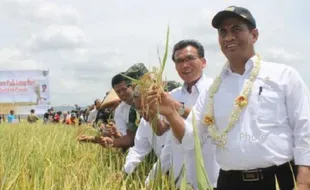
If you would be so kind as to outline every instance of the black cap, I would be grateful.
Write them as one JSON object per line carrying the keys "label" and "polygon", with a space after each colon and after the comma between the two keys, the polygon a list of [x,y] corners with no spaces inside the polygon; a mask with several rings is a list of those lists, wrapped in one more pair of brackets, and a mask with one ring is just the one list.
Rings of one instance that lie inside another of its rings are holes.
{"label": "black cap", "polygon": [[233,6],[229,6],[231,7],[228,7],[224,10],[217,13],[214,17],[212,21],[212,25],[214,28],[218,28],[224,19],[228,18],[235,17],[239,18],[250,24],[256,28],[256,22],[250,11],[248,9],[241,7]]}

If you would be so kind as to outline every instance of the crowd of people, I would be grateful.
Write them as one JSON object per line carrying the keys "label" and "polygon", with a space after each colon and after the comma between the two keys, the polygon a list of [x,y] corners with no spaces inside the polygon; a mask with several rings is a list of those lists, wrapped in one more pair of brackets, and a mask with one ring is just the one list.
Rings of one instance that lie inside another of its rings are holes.
{"label": "crowd of people", "polygon": [[[218,32],[219,45],[223,53],[228,60],[220,74],[214,79],[207,77],[203,71],[207,65],[207,61],[203,46],[197,40],[181,40],[173,46],[172,57],[176,71],[182,80],[183,84],[173,81],[164,81],[165,91],[158,94],[158,89],[150,89],[146,97],[142,97],[139,90],[141,84],[134,84],[125,75],[138,80],[148,71],[142,63],[136,64],[127,70],[114,76],[111,81],[112,90],[107,95],[103,102],[94,102],[94,109],[87,114],[94,127],[98,127],[102,132],[101,136],[80,136],[78,141],[99,144],[102,148],[110,147],[125,149],[126,161],[122,171],[128,175],[132,174],[145,157],[153,150],[157,156],[157,160],[145,181],[147,185],[154,179],[159,167],[163,173],[173,176],[176,187],[180,187],[182,165],[186,168],[186,182],[196,189],[202,189],[201,184],[196,182],[198,177],[196,172],[199,166],[203,167],[213,188],[219,190],[276,190],[276,179],[281,190],[291,189],[295,188],[295,180],[299,190],[310,190],[310,115],[309,92],[302,78],[294,69],[284,64],[265,62],[255,51],[254,45],[258,39],[259,34],[254,17],[248,9],[241,7],[231,6],[217,13],[212,20],[212,25]],[[196,145],[194,141],[193,118],[196,124],[203,162],[198,164],[194,158]],[[105,116],[100,119],[101,110],[107,110]],[[76,117],[84,116],[81,111]]]}
{"label": "crowd of people", "polygon": [[[83,124],[87,124],[94,125],[101,121],[105,121],[112,118],[113,114],[109,108],[100,109],[101,105],[101,100],[96,99],[93,104],[87,107],[87,109],[83,110],[77,105],[75,105],[75,109],[70,111],[55,111],[53,107],[47,110],[43,115],[42,120],[43,124],[63,124],[75,126],[79,126]],[[0,114],[0,124],[5,122],[10,123],[16,123],[21,122],[22,119],[20,115],[16,115],[14,110],[10,110],[9,114],[6,117],[4,114]],[[35,109],[31,109],[29,114],[27,115],[26,120],[29,123],[37,123],[40,121],[39,116],[35,113]]]}
{"label": "crowd of people", "polygon": [[[254,45],[258,39],[259,34],[254,17],[248,9],[241,7],[231,6],[217,13],[212,20],[212,25],[218,32],[218,39],[220,47],[227,60],[220,74],[214,79],[206,77],[203,71],[207,64],[203,46],[197,40],[182,40],[173,46],[172,59],[175,64],[176,71],[183,81],[182,85],[172,85],[168,92],[161,92],[158,96],[158,89],[151,89],[147,96],[140,97],[140,86],[131,84],[123,74],[138,80],[148,71],[143,64],[137,64],[122,74],[117,74],[112,78],[111,85],[121,102],[115,109],[114,122],[108,122],[101,125],[105,132],[100,136],[80,136],[79,141],[99,144],[103,147],[128,148],[128,152],[123,170],[128,175],[132,174],[139,163],[153,150],[158,158],[147,178],[146,184],[153,180],[160,164],[162,173],[173,176],[176,187],[180,186],[182,165],[185,165],[187,182],[195,189],[202,189],[202,184],[197,182],[198,177],[196,172],[201,166],[205,169],[211,185],[214,189],[227,190],[276,190],[276,180],[281,189],[293,189],[296,181],[297,189],[310,190],[310,115],[309,92],[301,76],[292,68],[284,64],[265,62],[255,51]],[[197,163],[194,156],[196,147],[192,120],[195,121],[203,159],[203,163]]]}
{"label": "crowd of people", "polygon": [[13,123],[20,122],[21,120],[20,116],[18,116],[20,115],[16,116],[14,110],[10,110],[9,114],[8,114],[6,118],[4,114],[0,114],[0,124],[5,122],[9,123]]}

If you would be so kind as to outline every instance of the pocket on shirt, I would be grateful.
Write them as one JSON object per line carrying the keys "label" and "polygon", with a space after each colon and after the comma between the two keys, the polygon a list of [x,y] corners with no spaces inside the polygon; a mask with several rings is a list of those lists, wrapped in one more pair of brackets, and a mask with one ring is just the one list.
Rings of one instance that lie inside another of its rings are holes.
{"label": "pocket on shirt", "polygon": [[256,114],[258,120],[264,123],[277,123],[279,119],[279,116],[283,114],[282,112],[285,111],[282,105],[284,102],[284,100],[280,93],[278,92],[266,89],[259,95],[257,95],[257,109],[258,107]]}

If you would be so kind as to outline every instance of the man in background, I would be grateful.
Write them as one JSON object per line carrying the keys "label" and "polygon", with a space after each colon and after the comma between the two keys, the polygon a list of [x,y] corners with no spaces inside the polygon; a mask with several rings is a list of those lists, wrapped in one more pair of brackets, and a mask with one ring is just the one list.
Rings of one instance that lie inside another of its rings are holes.
{"label": "man in background", "polygon": [[100,100],[98,99],[97,98],[94,102],[94,109],[92,111],[91,110],[87,119],[87,123],[91,124],[95,121],[98,111],[98,109],[100,105]]}
{"label": "man in background", "polygon": [[31,108],[30,113],[27,117],[27,122],[30,123],[36,123],[39,119],[35,113],[35,111],[36,110],[32,109]]}
{"label": "man in background", "polygon": [[16,123],[16,117],[14,113],[14,110],[11,110],[9,116],[8,114],[8,118],[6,119],[8,119],[8,123]]}

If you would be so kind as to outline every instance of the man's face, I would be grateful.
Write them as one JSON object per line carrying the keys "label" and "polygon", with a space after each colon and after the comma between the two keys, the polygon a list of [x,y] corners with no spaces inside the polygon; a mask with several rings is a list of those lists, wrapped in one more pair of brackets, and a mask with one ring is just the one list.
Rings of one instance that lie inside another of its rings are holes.
{"label": "man's face", "polygon": [[97,110],[100,106],[100,100],[96,100],[95,103],[95,107]]}
{"label": "man's face", "polygon": [[42,91],[45,92],[47,88],[47,86],[45,85],[42,86]]}
{"label": "man's face", "polygon": [[141,110],[142,108],[142,102],[140,97],[134,97],[133,99],[134,105],[137,110]]}
{"label": "man's face", "polygon": [[234,58],[243,57],[253,50],[254,50],[254,44],[257,40],[258,36],[258,32],[257,29],[252,29],[254,30],[250,31],[246,24],[239,19],[237,18],[228,18],[223,21],[220,26],[218,30],[218,38],[221,49],[225,56],[229,59]]}
{"label": "man's face", "polygon": [[113,89],[114,89],[119,98],[124,102],[126,102],[126,103],[131,105],[132,103],[132,99],[131,95],[132,93],[132,89],[131,87],[127,87],[127,85],[125,81],[122,81],[121,83],[114,85]]}
{"label": "man's face", "polygon": [[174,57],[175,61],[175,66],[177,71],[179,75],[185,83],[189,83],[193,82],[197,80],[201,77],[203,70],[203,69],[206,65],[206,61],[204,58],[200,58],[198,54],[198,52],[196,48],[192,46],[188,46],[184,48],[176,51]]}

